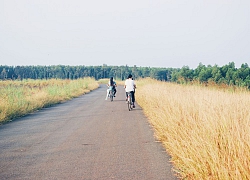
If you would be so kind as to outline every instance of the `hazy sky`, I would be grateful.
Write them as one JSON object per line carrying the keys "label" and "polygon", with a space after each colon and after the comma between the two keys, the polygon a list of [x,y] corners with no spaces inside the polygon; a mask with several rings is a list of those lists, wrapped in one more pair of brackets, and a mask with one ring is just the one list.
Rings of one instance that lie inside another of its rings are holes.
{"label": "hazy sky", "polygon": [[128,0],[124,1],[116,0],[0,0],[0,65],[87,65],[121,65],[149,67],[182,67],[186,65],[192,68],[196,68],[200,62],[205,65],[216,65],[222,66],[234,61],[237,68],[243,63],[250,63],[250,0]]}

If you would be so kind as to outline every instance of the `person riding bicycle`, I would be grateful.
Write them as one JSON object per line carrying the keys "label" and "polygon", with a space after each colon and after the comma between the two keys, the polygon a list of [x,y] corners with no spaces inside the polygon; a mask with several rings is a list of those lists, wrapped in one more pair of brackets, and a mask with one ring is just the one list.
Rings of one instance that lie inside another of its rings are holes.
{"label": "person riding bicycle", "polygon": [[107,91],[106,101],[109,95],[110,90],[112,90],[113,88],[114,94],[114,98],[116,93],[117,92],[116,87],[117,86],[115,81],[114,81],[113,77],[111,77],[107,85],[109,88]]}
{"label": "person riding bicycle", "polygon": [[126,100],[127,102],[128,93],[131,93],[132,98],[133,108],[135,108],[135,103],[134,105],[135,99],[135,93],[134,95],[135,91],[136,85],[133,79],[131,74],[130,73],[128,77],[125,81],[125,85],[124,86],[126,93]]}

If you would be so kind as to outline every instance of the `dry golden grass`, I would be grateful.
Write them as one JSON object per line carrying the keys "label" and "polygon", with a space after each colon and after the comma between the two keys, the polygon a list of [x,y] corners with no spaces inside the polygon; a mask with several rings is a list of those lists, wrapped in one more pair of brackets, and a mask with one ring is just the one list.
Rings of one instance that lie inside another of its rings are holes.
{"label": "dry golden grass", "polygon": [[143,109],[150,122],[154,128],[157,137],[164,145],[167,151],[172,157],[172,161],[179,176],[186,179],[250,179],[250,99],[250,92],[242,90],[232,92],[213,88],[209,88],[198,86],[184,85],[180,85],[148,79],[137,80],[136,100]]}
{"label": "dry golden grass", "polygon": [[68,100],[75,97],[79,96],[92,90],[99,86],[95,80],[91,78],[83,78],[85,79],[69,80],[52,79],[48,80],[35,80],[13,81],[0,81],[0,123],[4,121],[19,117],[36,110],[45,107]]}

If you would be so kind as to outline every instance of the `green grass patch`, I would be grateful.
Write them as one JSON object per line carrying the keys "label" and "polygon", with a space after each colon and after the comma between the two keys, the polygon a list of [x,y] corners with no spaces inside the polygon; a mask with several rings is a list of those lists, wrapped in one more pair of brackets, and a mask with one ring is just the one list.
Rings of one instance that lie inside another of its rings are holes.
{"label": "green grass patch", "polygon": [[15,118],[23,116],[36,110],[41,108],[50,106],[54,104],[66,101],[84,94],[90,91],[99,87],[99,83],[92,78],[83,78],[85,79],[69,80],[54,79],[46,80],[34,80],[12,81],[0,81],[0,123],[6,122]]}

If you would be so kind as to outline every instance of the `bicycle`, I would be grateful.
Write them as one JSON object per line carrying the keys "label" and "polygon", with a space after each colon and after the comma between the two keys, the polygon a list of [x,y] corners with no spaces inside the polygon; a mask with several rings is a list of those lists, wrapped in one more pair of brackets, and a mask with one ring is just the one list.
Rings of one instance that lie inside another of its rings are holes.
{"label": "bicycle", "polygon": [[131,111],[133,106],[132,100],[132,96],[131,92],[127,92],[127,100],[128,110]]}

